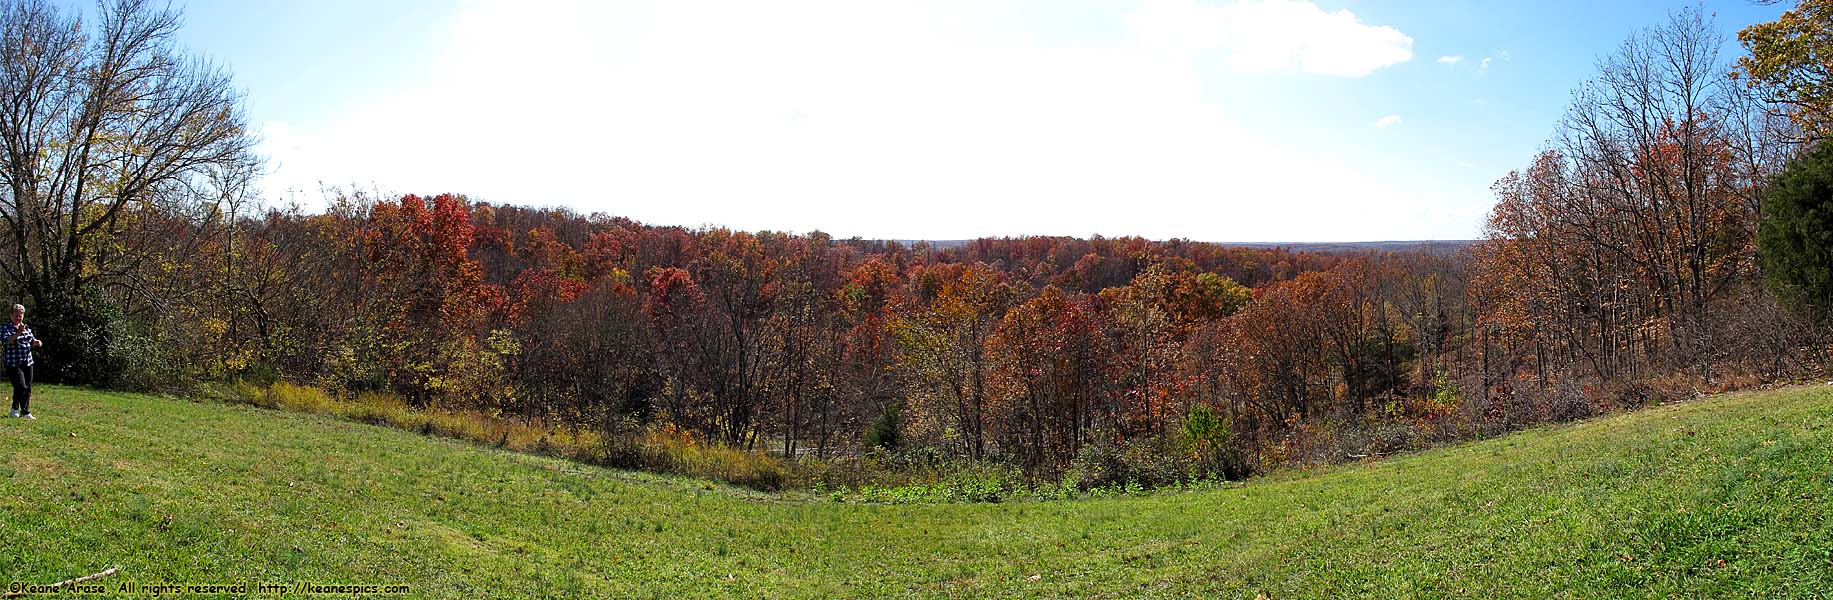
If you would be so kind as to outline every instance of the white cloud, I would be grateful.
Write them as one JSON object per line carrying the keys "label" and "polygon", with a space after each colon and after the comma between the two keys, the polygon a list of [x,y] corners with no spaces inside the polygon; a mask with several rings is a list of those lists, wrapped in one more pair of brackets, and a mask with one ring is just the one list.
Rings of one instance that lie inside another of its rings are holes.
{"label": "white cloud", "polygon": [[1460,55],[1445,55],[1438,58],[1436,62],[1440,64],[1457,64],[1463,61],[1464,57]]}
{"label": "white cloud", "polygon": [[1348,9],[1329,13],[1306,0],[1241,0],[1220,4],[1191,0],[1148,0],[1126,18],[1131,31],[1151,46],[1181,52],[1215,51],[1226,56],[1225,65],[1234,70],[1254,72],[1292,71],[1343,77],[1362,77],[1378,69],[1412,59],[1412,38],[1391,27],[1366,24]]}
{"label": "white cloud", "polygon": [[[938,15],[931,3],[789,2],[693,2],[670,0],[653,4],[578,2],[531,10],[513,3],[470,5],[441,35],[447,44],[417,79],[362,99],[325,124],[269,123],[263,149],[277,165],[265,188],[316,191],[318,180],[413,193],[459,192],[496,202],[602,211],[653,223],[803,231],[819,228],[839,236],[952,239],[992,234],[1133,235],[1243,241],[1304,241],[1468,236],[1474,223],[1425,222],[1411,216],[1438,210],[1432,196],[1379,180],[1341,149],[1298,148],[1244,124],[1254,117],[1233,113],[1206,91],[1206,58],[1164,51],[1165,33],[1096,44],[1042,44],[1010,32],[963,26],[960,15]],[[1155,12],[1183,7],[1213,20],[1183,33],[1226,33],[1225,39],[1193,38],[1227,53],[1230,66],[1358,76],[1410,57],[1411,39],[1390,28],[1364,25],[1346,10],[1328,14],[1304,2],[1253,2],[1225,5],[1149,1],[1128,23],[1151,30]]]}
{"label": "white cloud", "polygon": [[1506,50],[1499,50],[1489,56],[1482,59],[1478,67],[1479,72],[1487,71],[1494,60],[1500,60],[1506,62],[1513,60],[1510,52]]}
{"label": "white cloud", "polygon": [[1399,115],[1391,114],[1378,118],[1373,124],[1374,127],[1381,128],[1385,128],[1402,123],[1402,119]]}

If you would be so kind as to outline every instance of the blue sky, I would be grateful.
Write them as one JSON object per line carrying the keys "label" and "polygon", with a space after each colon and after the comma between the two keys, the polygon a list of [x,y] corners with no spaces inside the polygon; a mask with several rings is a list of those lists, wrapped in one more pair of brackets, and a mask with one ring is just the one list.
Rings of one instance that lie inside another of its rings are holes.
{"label": "blue sky", "polygon": [[[1573,88],[1592,75],[1597,58],[1688,2],[1488,2],[1233,0],[838,1],[488,2],[188,0],[183,44],[233,70],[270,161],[267,195],[315,204],[319,182],[399,193],[459,192],[487,201],[602,211],[654,223],[804,231],[819,229],[840,236],[943,239],[1028,234],[1176,237],[1215,241],[1326,241],[1476,238],[1494,179],[1529,160],[1551,132]],[[1785,10],[1738,1],[1705,4],[1725,34],[1725,60],[1741,54],[1733,32]]]}

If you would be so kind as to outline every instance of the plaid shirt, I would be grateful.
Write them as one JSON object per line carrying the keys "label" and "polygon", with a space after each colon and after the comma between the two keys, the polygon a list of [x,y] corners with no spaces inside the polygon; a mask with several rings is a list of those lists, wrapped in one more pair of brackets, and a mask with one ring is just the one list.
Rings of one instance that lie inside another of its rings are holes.
{"label": "plaid shirt", "polygon": [[33,359],[31,349],[31,342],[35,339],[29,327],[19,327],[17,331],[21,334],[9,344],[5,341],[16,333],[16,327],[10,321],[0,325],[0,344],[5,345],[2,353],[5,365],[33,365]]}

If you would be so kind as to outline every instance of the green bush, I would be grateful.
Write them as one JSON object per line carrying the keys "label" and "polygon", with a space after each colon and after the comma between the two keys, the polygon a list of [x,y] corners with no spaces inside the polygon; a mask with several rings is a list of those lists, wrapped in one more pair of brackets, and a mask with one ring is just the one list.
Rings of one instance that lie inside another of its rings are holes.
{"label": "green bush", "polygon": [[1192,462],[1189,474],[1200,477],[1215,476],[1227,478],[1238,478],[1246,475],[1245,465],[1234,445],[1236,441],[1232,429],[1232,422],[1219,416],[1206,404],[1194,405],[1180,422],[1179,437],[1181,448]]}
{"label": "green bush", "polygon": [[86,290],[73,296],[53,295],[38,299],[28,308],[27,322],[45,343],[38,352],[39,364],[37,376],[45,382],[145,390],[167,387],[183,380],[182,365],[176,365],[166,345],[158,342],[145,323],[126,314],[117,301],[100,291]]}
{"label": "green bush", "polygon": [[893,404],[876,420],[866,434],[865,439],[868,446],[890,450],[898,447],[901,441],[900,434],[903,424],[902,410],[901,405]]}

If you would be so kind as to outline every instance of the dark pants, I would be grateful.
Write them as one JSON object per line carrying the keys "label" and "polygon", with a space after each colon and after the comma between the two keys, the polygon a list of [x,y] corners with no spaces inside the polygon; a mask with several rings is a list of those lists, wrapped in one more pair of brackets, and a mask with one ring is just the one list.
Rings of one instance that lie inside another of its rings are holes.
{"label": "dark pants", "polygon": [[33,374],[33,366],[29,364],[23,365],[6,365],[7,375],[13,387],[12,404],[12,410],[23,416],[30,414],[29,407],[31,389]]}

